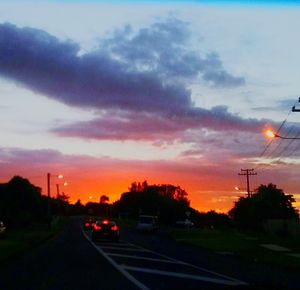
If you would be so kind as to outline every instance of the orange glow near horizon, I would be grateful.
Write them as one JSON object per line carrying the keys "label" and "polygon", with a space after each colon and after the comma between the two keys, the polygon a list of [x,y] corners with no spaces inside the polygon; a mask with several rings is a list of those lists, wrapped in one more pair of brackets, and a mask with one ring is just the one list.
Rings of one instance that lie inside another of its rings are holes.
{"label": "orange glow near horizon", "polygon": [[[80,182],[76,181],[72,182],[68,188],[67,193],[70,197],[70,203],[75,203],[79,198],[84,205],[88,202],[99,202],[101,195],[106,194],[109,198],[109,203],[112,203],[120,199],[122,193],[127,191],[133,181],[142,182],[146,179],[149,185],[156,184],[171,184],[178,185],[187,191],[192,207],[200,211],[204,211],[215,210],[219,212],[226,212],[233,207],[234,201],[238,199],[237,193],[229,182],[220,184],[219,186],[214,182],[212,187],[210,180],[206,180],[206,184],[202,181],[201,189],[199,192],[199,184],[198,180],[190,180],[186,177],[179,180],[175,177],[169,177],[162,180],[158,177],[151,176],[151,178],[132,178],[128,177],[118,178],[119,180],[113,180],[111,175],[111,180],[101,180],[92,182],[88,179]],[[223,186],[227,188],[227,190],[220,190]]]}
{"label": "orange glow near horizon", "polygon": [[[109,197],[109,203],[112,203],[120,199],[122,193],[127,192],[132,182],[142,182],[146,180],[149,185],[158,184],[170,184],[179,186],[187,192],[192,207],[200,211],[207,211],[214,210],[218,212],[227,212],[234,206],[234,202],[241,196],[245,196],[245,193],[235,188],[237,180],[236,171],[223,171],[220,167],[211,165],[195,167],[190,160],[167,164],[164,162],[130,162],[120,161],[116,162],[110,159],[104,159],[94,164],[83,160],[73,161],[75,165],[71,164],[56,164],[52,167],[47,165],[49,172],[55,172],[57,167],[61,168],[69,182],[68,186],[63,188],[64,193],[69,197],[69,203],[75,204],[79,198],[82,204],[89,202],[94,202],[99,203],[101,195],[105,195]],[[47,181],[46,176],[42,173],[47,171],[40,168],[21,168],[16,165],[7,168],[1,178],[1,182],[8,182],[14,175],[18,175],[29,180],[33,184],[40,187],[43,195],[47,195]],[[285,180],[277,178],[278,175],[270,175],[269,179],[264,177],[264,183],[271,182],[276,179],[278,187],[283,189],[286,193],[293,194],[298,193],[298,180],[294,179],[287,183]],[[56,189],[54,179],[50,185],[51,192],[50,193],[51,197],[56,197]],[[300,202],[294,204],[300,209]],[[296,195],[297,201],[300,197],[300,195]]]}

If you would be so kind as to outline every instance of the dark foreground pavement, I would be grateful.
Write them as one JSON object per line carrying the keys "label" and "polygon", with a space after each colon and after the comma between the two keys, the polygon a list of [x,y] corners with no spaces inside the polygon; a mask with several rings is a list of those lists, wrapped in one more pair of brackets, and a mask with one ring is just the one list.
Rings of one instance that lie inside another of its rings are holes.
{"label": "dark foreground pavement", "polygon": [[3,290],[99,290],[121,289],[119,290],[136,290],[137,288],[112,266],[105,259],[101,254],[96,251],[82,234],[80,227],[80,218],[72,218],[66,225],[63,231],[43,245],[10,262],[0,266],[0,289]]}
{"label": "dark foreground pavement", "polygon": [[[81,229],[80,218],[70,218],[62,232],[44,244],[5,264],[0,265],[0,290],[105,290],[133,290],[138,288],[110,264],[98,250],[88,240],[82,233]],[[300,273],[280,269],[253,263],[247,263],[240,260],[236,257],[223,256],[207,250],[179,243],[173,240],[163,231],[153,234],[140,234],[133,228],[122,228],[121,233],[122,242],[114,247],[125,247],[130,242],[135,245],[140,245],[148,249],[211,271],[217,272],[248,283],[251,287],[232,287],[237,290],[242,289],[300,289]],[[151,289],[161,289],[166,290],[173,289],[208,289],[204,283],[193,284],[192,280],[185,279],[186,283],[180,284],[173,278],[155,274],[151,275],[141,272],[134,272],[135,277]],[[112,245],[99,244],[99,247],[110,252],[116,251],[113,259],[123,259],[124,253],[117,249],[113,250]],[[180,266],[175,266],[171,264],[166,264],[165,271],[181,272]],[[125,259],[119,266],[130,271],[131,264]],[[135,267],[145,270],[147,264],[134,260]],[[158,265],[156,264],[150,270],[158,271]],[[213,284],[209,283],[209,289],[215,289]],[[216,289],[223,289],[220,285],[216,285]],[[129,251],[126,257],[133,252]],[[154,262],[156,261],[148,261],[148,264]],[[182,284],[185,288],[179,288]],[[202,285],[200,288],[196,285]]]}
{"label": "dark foreground pavement", "polygon": [[250,286],[243,289],[277,290],[300,289],[300,273],[295,270],[280,269],[280,268],[253,262],[253,263],[244,261],[235,256],[223,255],[204,249],[198,247],[177,242],[170,238],[165,231],[161,230],[154,234],[139,233],[133,228],[123,229],[122,235],[123,239],[130,241],[152,250],[182,261],[190,263],[199,267],[238,279],[247,282]]}

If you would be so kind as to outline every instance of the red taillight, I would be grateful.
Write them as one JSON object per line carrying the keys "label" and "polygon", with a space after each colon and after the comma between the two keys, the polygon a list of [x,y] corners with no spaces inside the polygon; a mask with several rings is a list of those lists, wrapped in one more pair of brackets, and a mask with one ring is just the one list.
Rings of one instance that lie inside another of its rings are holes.
{"label": "red taillight", "polygon": [[92,223],[93,228],[95,225],[95,223]]}
{"label": "red taillight", "polygon": [[89,225],[89,223],[86,223],[85,226],[88,227]]}
{"label": "red taillight", "polygon": [[113,231],[117,231],[118,229],[117,225],[115,225],[111,227],[112,232]]}
{"label": "red taillight", "polygon": [[103,220],[102,224],[108,225],[107,224],[110,222],[107,220]]}
{"label": "red taillight", "polygon": [[101,230],[101,226],[97,225],[95,225],[94,228],[94,230]]}

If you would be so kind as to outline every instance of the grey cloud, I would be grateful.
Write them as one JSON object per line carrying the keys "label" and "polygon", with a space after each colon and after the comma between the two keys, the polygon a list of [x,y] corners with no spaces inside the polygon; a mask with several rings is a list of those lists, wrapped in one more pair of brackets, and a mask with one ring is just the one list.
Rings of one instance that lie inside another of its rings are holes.
{"label": "grey cloud", "polygon": [[211,54],[203,59],[194,52],[187,49],[185,41],[188,37],[188,29],[186,24],[178,20],[170,20],[164,23],[157,23],[148,28],[141,29],[133,38],[126,35],[130,32],[129,28],[122,33],[117,33],[113,38],[103,41],[102,47],[97,50],[81,55],[79,45],[71,41],[61,41],[55,37],[43,31],[31,28],[19,28],[11,24],[6,23],[0,25],[0,76],[10,79],[28,88],[69,105],[98,109],[119,109],[135,111],[155,112],[159,111],[176,112],[188,111],[194,107],[190,92],[183,83],[178,81],[179,76],[196,77],[199,73],[203,73],[203,78],[216,85],[228,86],[242,84],[239,79],[232,76],[223,69],[221,62],[216,54]]}
{"label": "grey cloud", "polygon": [[[12,80],[36,92],[69,105],[84,108],[92,108],[101,114],[105,109],[108,113],[104,117],[99,117],[89,122],[71,124],[53,130],[60,135],[88,138],[122,140],[127,138],[137,140],[177,139],[177,134],[185,134],[189,129],[209,128],[213,130],[244,130],[253,132],[264,122],[253,119],[244,119],[227,111],[227,107],[218,107],[208,110],[194,106],[191,97],[191,93],[180,78],[196,78],[200,75],[214,86],[230,87],[244,84],[244,79],[230,75],[223,67],[221,60],[215,52],[202,57],[188,48],[189,29],[187,24],[174,18],[167,21],[154,24],[148,28],[141,29],[136,33],[128,26],[123,30],[115,33],[113,37],[102,41],[99,49],[82,55],[78,44],[71,41],[62,41],[44,31],[31,28],[20,28],[8,23],[0,24],[0,76]],[[118,118],[110,117],[110,112],[119,114]]]}
{"label": "grey cloud", "polygon": [[166,84],[153,72],[129,71],[125,64],[114,59],[101,50],[79,55],[80,48],[77,44],[70,41],[63,42],[43,31],[30,28],[19,28],[10,24],[0,24],[0,74],[4,77],[15,81],[37,92],[70,105],[97,109],[112,108],[120,108],[129,110],[156,111],[168,111],[171,103],[174,110],[181,110],[192,105],[190,93],[183,85],[170,85]]}
{"label": "grey cloud", "polygon": [[245,84],[245,79],[241,77],[237,77],[233,76],[224,69],[221,60],[216,52],[212,52],[202,56],[198,52],[186,48],[190,46],[189,40],[190,34],[188,24],[177,19],[168,19],[168,21],[161,23],[156,23],[148,28],[141,29],[136,34],[129,25],[123,30],[116,32],[114,36],[101,43],[101,44],[108,52],[112,52],[132,69],[139,69],[155,71],[158,75],[178,80],[178,78],[197,78],[201,75],[203,80],[212,85],[218,87],[233,87],[240,86]]}
{"label": "grey cloud", "polygon": [[257,111],[264,111],[289,112],[287,111],[291,110],[292,106],[300,107],[299,105],[300,105],[297,101],[297,97],[296,97],[292,99],[291,98],[282,100],[280,100],[275,103],[270,104],[270,106],[253,107],[252,110]]}
{"label": "grey cloud", "polygon": [[[149,141],[154,142],[158,140],[165,142],[169,142],[178,141],[188,143],[195,143],[199,142],[199,136],[206,136],[202,131],[206,129],[215,132],[220,132],[223,139],[230,134],[237,134],[238,132],[255,133],[260,134],[267,120],[243,119],[236,115],[229,113],[226,107],[218,106],[209,110],[197,108],[189,111],[184,114],[168,114],[125,112],[108,111],[95,119],[88,121],[62,125],[52,130],[56,134],[66,137],[77,137],[86,139],[107,140],[124,140]],[[236,139],[232,140],[237,143]],[[206,137],[209,142],[210,139]]]}

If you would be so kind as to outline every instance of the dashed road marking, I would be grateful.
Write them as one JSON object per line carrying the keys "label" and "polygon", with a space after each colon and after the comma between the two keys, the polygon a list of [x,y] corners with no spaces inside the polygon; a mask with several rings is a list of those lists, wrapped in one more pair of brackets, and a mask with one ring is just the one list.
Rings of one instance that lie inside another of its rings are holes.
{"label": "dashed road marking", "polygon": [[120,272],[129,280],[135,285],[142,290],[152,290],[139,281],[128,272],[121,267],[111,258],[99,247],[94,243],[91,240],[88,236],[84,231],[82,231],[84,235],[87,239],[98,252],[100,253]]}
{"label": "dashed road marking", "polygon": [[[100,244],[94,243],[88,235],[88,234],[82,231],[84,235],[96,250],[100,253],[120,272],[129,280],[141,290],[150,290],[150,288],[135,278],[133,274],[129,272],[140,272],[155,275],[169,276],[183,279],[187,279],[232,286],[241,286],[248,285],[246,282],[202,268],[170,257],[139,246],[126,241],[121,240],[121,244],[115,243],[110,243]],[[180,264],[216,276],[216,278],[212,277],[203,276],[203,274],[199,275],[190,274],[179,272],[168,271],[149,268],[132,266],[128,265],[120,264],[113,259],[113,257],[118,258],[125,258],[131,260],[135,259],[161,263],[167,263]],[[158,257],[162,257],[162,259],[142,256],[139,256],[133,253],[132,255],[127,253],[125,254],[109,252],[109,250],[131,251],[137,253],[143,253],[152,254]],[[132,247],[131,248],[123,247],[127,245]]]}
{"label": "dashed road marking", "polygon": [[121,247],[115,246],[117,247],[106,246],[102,246],[101,244],[101,248],[105,250],[108,249],[123,250],[130,251],[145,252],[151,252],[150,250],[138,248],[129,248]]}
{"label": "dashed road marking", "polygon": [[110,253],[106,253],[107,255],[117,257],[122,257],[132,259],[137,259],[141,260],[154,261],[166,263],[182,264],[186,264],[184,263],[171,260],[162,259],[152,258],[137,256],[121,254]]}
{"label": "dashed road marking", "polygon": [[224,280],[207,277],[203,276],[187,274],[178,272],[161,271],[161,270],[145,268],[136,267],[128,266],[122,266],[123,269],[131,271],[134,271],[147,273],[174,277],[188,279],[197,280],[214,283],[218,284],[234,286],[241,285],[247,285],[246,283],[242,284],[235,281]]}

